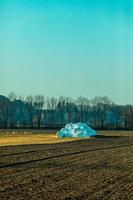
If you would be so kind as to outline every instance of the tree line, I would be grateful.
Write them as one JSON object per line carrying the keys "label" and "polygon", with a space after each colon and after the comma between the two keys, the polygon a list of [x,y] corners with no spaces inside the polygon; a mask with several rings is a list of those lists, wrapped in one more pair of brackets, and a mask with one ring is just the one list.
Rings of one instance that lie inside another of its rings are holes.
{"label": "tree line", "polygon": [[109,97],[105,96],[99,96],[92,99],[89,99],[85,97],[79,97],[75,100],[69,97],[61,96],[59,98],[51,97],[46,97],[46,98],[42,95],[30,95],[25,98],[22,96],[18,97],[13,91],[7,97],[0,95],[0,128],[32,128],[30,129],[37,128],[39,129],[44,128],[57,128],[62,127],[66,124],[71,122],[75,123],[78,122],[82,122],[86,123],[96,129],[126,129],[133,130],[133,105],[118,105],[111,101]]}

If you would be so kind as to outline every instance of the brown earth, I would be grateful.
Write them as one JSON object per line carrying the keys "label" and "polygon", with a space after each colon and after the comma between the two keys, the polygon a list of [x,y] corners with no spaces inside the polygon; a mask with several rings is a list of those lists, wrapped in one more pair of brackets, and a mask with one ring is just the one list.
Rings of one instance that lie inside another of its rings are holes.
{"label": "brown earth", "polygon": [[31,199],[38,200],[87,200],[98,200],[102,199],[107,200],[133,200],[133,132],[99,132],[97,137],[94,139],[76,140],[63,143],[27,145],[7,146],[0,147],[0,200],[20,200],[24,199],[27,200]]}

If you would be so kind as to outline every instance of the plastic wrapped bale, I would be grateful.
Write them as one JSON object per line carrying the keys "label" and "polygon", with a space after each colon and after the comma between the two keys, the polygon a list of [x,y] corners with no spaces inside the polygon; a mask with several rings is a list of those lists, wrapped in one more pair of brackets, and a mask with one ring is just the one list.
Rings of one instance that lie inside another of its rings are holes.
{"label": "plastic wrapped bale", "polygon": [[86,128],[85,126],[84,128],[84,124],[80,123],[78,123],[78,128],[82,130]]}
{"label": "plastic wrapped bale", "polygon": [[62,138],[66,136],[62,133],[64,132],[58,131],[56,134],[57,139],[58,138]]}
{"label": "plastic wrapped bale", "polygon": [[82,132],[80,132],[76,134],[76,137],[79,138],[84,138],[84,133]]}
{"label": "plastic wrapped bale", "polygon": [[92,132],[90,131],[84,131],[84,137],[86,138],[89,137],[87,138],[92,137]]}
{"label": "plastic wrapped bale", "polygon": [[85,129],[88,128],[89,128],[87,124],[85,123],[80,123],[80,125],[82,125]]}
{"label": "plastic wrapped bale", "polygon": [[63,128],[59,131],[62,132],[64,135],[68,133],[68,129],[64,128]]}
{"label": "plastic wrapped bale", "polygon": [[90,127],[87,127],[85,130],[90,132],[94,130]]}
{"label": "plastic wrapped bale", "polygon": [[56,132],[58,133],[57,136],[57,138],[59,134],[59,138],[62,137],[70,138],[73,137],[81,138],[86,137],[84,138],[88,137],[92,137],[96,135],[96,132],[92,129],[87,124],[79,122],[80,123],[74,123],[76,124],[71,123],[67,124],[64,129],[63,127],[60,131],[61,133]]}
{"label": "plastic wrapped bale", "polygon": [[68,130],[64,128],[61,129],[61,130],[56,133],[56,137],[59,138],[64,138],[68,132]]}
{"label": "plastic wrapped bale", "polygon": [[70,130],[70,129],[74,128],[72,127],[73,125],[74,124],[70,123],[66,125],[65,128],[66,129]]}
{"label": "plastic wrapped bale", "polygon": [[65,134],[65,138],[72,138],[73,137],[71,133],[69,133],[69,132]]}
{"label": "plastic wrapped bale", "polygon": [[74,130],[75,129],[69,129],[68,131],[69,135],[70,133],[72,137],[76,137]]}
{"label": "plastic wrapped bale", "polygon": [[92,137],[96,136],[96,131],[92,130],[91,134],[91,138]]}
{"label": "plastic wrapped bale", "polygon": [[81,129],[77,128],[75,129],[74,130],[74,131],[76,134],[81,132]]}
{"label": "plastic wrapped bale", "polygon": [[73,124],[72,127],[72,129],[74,129],[78,128],[78,124]]}

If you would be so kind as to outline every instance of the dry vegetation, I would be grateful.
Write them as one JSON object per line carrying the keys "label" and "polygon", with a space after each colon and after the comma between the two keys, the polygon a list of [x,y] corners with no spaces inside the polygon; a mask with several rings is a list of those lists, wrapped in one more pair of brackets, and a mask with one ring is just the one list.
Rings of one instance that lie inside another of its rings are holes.
{"label": "dry vegetation", "polygon": [[[42,144],[10,146],[0,147],[0,199],[5,200],[21,199],[48,200],[60,199],[69,200],[73,199],[76,200],[83,200],[87,199],[92,200],[98,199],[111,200],[120,200],[118,199],[127,200],[133,200],[133,132],[99,132],[97,138],[90,140],[87,139],[83,140],[78,140],[66,142],[50,144]],[[42,135],[35,135],[28,133],[27,136],[31,135],[31,138],[36,137],[36,138],[41,136],[40,140],[42,140]],[[16,134],[12,137],[22,137],[22,133]],[[6,141],[10,134],[6,134]],[[2,133],[0,137],[4,137]],[[46,135],[43,136],[44,139]]]}
{"label": "dry vegetation", "polygon": [[0,146],[18,145],[31,144],[42,144],[57,143],[69,141],[75,140],[74,138],[68,139],[60,138],[62,139],[57,139],[55,133],[52,133],[52,132],[48,134],[34,134],[26,132],[24,133],[17,133],[15,132],[12,134],[13,133],[3,134],[1,132],[0,137]]}

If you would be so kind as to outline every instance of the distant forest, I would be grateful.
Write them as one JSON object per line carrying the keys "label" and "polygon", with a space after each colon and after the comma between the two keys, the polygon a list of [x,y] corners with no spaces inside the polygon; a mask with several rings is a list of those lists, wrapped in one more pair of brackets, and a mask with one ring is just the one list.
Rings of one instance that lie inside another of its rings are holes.
{"label": "distant forest", "polygon": [[79,97],[75,100],[69,97],[61,96],[58,99],[54,97],[46,97],[46,98],[42,95],[30,95],[25,98],[21,96],[22,97],[17,97],[13,91],[7,97],[0,95],[0,128],[29,128],[33,129],[34,128],[41,129],[46,128],[53,129],[62,127],[66,124],[71,122],[75,123],[78,122],[82,122],[86,123],[95,129],[100,129],[104,130],[109,129],[121,130],[119,129],[128,130],[133,130],[133,105],[118,105],[111,101],[109,97],[103,96],[96,97],[93,99],[89,99],[85,97]]}

